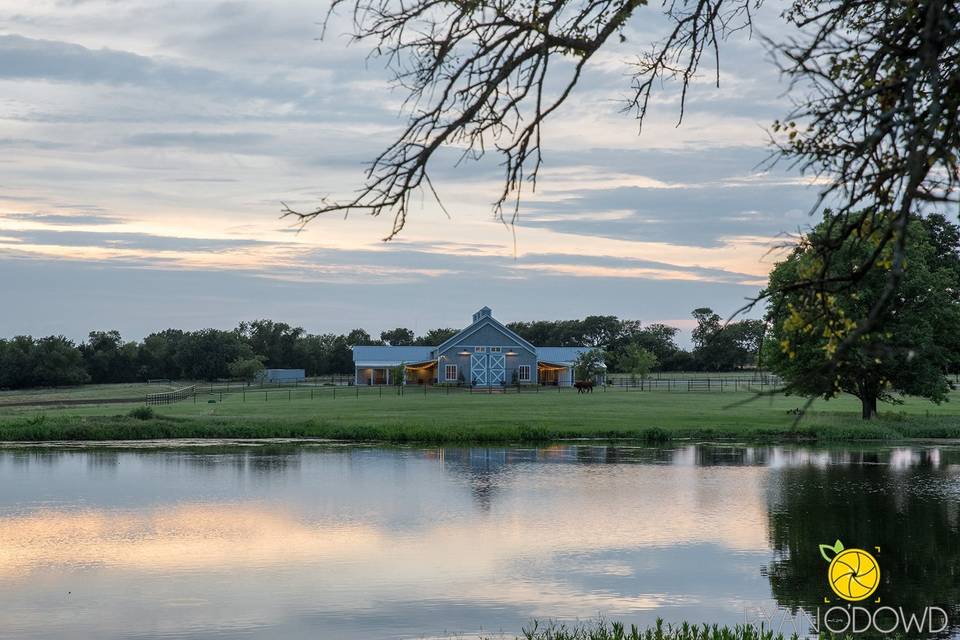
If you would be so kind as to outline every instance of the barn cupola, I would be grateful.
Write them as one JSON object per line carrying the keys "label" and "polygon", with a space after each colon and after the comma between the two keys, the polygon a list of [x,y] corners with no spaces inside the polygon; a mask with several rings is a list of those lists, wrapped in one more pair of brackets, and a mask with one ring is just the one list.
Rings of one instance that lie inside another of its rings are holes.
{"label": "barn cupola", "polygon": [[492,316],[492,311],[489,307],[485,306],[473,314],[473,322],[475,323],[483,318]]}

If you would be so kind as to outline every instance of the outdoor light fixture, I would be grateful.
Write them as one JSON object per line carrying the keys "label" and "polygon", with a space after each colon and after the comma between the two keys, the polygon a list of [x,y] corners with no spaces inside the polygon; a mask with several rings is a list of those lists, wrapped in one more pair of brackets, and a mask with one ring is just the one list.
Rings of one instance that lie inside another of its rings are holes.
{"label": "outdoor light fixture", "polygon": [[512,351],[507,351],[505,355],[509,356],[513,356],[517,355],[517,353]]}
{"label": "outdoor light fixture", "polygon": [[470,352],[468,351],[462,351],[457,354],[463,356],[470,355]]}

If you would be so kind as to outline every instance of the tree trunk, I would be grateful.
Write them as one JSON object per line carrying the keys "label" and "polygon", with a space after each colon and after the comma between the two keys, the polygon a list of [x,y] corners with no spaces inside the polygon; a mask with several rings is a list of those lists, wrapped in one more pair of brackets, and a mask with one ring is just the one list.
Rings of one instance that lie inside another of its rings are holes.
{"label": "tree trunk", "polygon": [[861,397],[862,407],[862,420],[870,420],[877,416],[877,398],[875,394],[870,394],[868,393]]}

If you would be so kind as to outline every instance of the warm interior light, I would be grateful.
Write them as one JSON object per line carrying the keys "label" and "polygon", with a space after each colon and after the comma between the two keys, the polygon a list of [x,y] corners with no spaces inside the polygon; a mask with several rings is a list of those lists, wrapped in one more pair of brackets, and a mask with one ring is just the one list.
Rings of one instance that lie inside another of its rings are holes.
{"label": "warm interior light", "polygon": [[470,352],[468,351],[462,351],[458,353],[458,355],[467,356],[465,355],[470,355]]}
{"label": "warm interior light", "polygon": [[517,355],[517,353],[512,351],[509,351],[504,355],[511,356]]}

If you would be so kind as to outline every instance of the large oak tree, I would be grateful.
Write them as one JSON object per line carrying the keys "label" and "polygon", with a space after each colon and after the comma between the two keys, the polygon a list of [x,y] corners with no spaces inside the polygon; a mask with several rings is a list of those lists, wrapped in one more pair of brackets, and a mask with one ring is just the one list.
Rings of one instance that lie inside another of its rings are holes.
{"label": "large oak tree", "polygon": [[[830,218],[818,227],[771,273],[769,315],[771,329],[766,358],[768,365],[785,379],[788,393],[829,399],[846,392],[860,398],[864,420],[876,416],[878,401],[900,402],[899,395],[919,396],[937,402],[945,401],[950,388],[946,373],[960,358],[960,262],[957,258],[960,230],[941,216],[912,222],[906,229],[908,256],[897,292],[878,319],[883,331],[857,334],[857,319],[870,312],[887,290],[888,271],[893,268],[893,249],[889,245],[882,251],[877,267],[861,279],[857,288],[852,290],[839,280],[823,289],[819,302],[832,310],[828,316],[802,304],[804,292],[791,287],[822,267],[817,247],[840,233]],[[858,265],[881,244],[882,229],[864,229],[857,237],[838,244],[828,277]]]}

